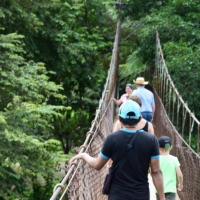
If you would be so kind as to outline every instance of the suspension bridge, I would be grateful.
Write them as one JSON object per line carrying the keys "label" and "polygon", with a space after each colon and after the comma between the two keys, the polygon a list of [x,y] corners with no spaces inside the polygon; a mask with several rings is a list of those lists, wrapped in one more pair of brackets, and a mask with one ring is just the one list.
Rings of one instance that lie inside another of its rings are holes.
{"label": "suspension bridge", "polygon": [[[178,157],[184,177],[184,190],[178,193],[181,200],[200,200],[200,157],[198,154],[200,151],[200,123],[184,101],[176,88],[171,78],[167,68],[161,46],[158,32],[156,32],[156,53],[154,77],[152,81],[153,91],[155,99],[156,109],[153,121],[155,133],[156,136],[167,135],[172,139],[173,147],[172,154]],[[102,94],[96,114],[95,119],[92,121],[90,129],[86,136],[85,142],[76,153],[88,152],[92,157],[97,157],[101,149],[103,143],[107,135],[113,131],[113,122],[116,115],[114,103],[109,100],[117,95],[117,90],[119,58],[121,25],[121,18],[119,17],[117,24],[116,34],[115,38],[110,66]],[[52,196],[49,200],[54,200],[58,199],[63,200],[67,199],[70,200],[102,200],[107,199],[107,196],[102,195],[102,187],[104,180],[106,171],[105,167],[100,171],[94,170],[81,160],[75,162],[68,168],[67,172],[62,181],[55,186]],[[197,137],[195,149],[190,148],[193,135]],[[186,141],[182,138],[187,138],[187,141]],[[119,13],[121,9],[119,5]]]}

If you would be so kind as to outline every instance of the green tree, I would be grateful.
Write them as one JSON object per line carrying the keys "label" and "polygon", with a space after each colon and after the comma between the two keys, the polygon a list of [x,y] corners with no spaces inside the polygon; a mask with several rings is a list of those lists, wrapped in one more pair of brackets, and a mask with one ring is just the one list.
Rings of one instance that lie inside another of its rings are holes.
{"label": "green tree", "polygon": [[[113,19],[115,19],[116,14],[110,3],[115,4],[111,0],[103,2],[97,0],[87,1],[76,0],[72,1],[55,0],[49,1],[45,0],[37,1],[25,1],[9,0],[3,3],[3,11],[6,20],[2,23],[5,28],[4,33],[16,32],[24,36],[25,49],[26,53],[26,58],[39,62],[44,62],[47,70],[56,72],[49,74],[50,80],[62,85],[64,89],[61,93],[68,97],[62,104],[66,106],[70,105],[75,111],[89,114],[88,121],[84,121],[80,118],[78,127],[84,130],[88,127],[88,122],[93,118],[98,101],[109,65],[115,30],[115,21],[113,24]],[[55,136],[61,139],[62,142],[66,140],[68,136],[65,131],[67,127],[63,127],[59,132],[55,130]],[[61,103],[51,96],[50,100],[51,104],[57,104]],[[70,123],[65,123],[65,126],[70,126]],[[96,91],[91,94],[87,91]],[[73,130],[77,127],[71,127]],[[68,147],[65,152],[69,151]],[[63,134],[63,138],[59,137]],[[80,132],[81,137],[82,133]]]}
{"label": "green tree", "polygon": [[[137,6],[141,5],[143,2],[134,1],[129,3],[138,4],[134,8],[130,6],[124,13],[125,18],[123,26],[127,35],[130,35],[121,46],[124,51],[120,54],[123,56],[122,63],[122,67],[121,78],[127,80],[133,81],[132,80],[136,74],[131,72],[137,72],[141,71],[141,76],[144,76],[151,81],[154,75],[155,55],[155,46],[156,30],[158,30],[161,43],[164,54],[166,64],[167,64],[170,75],[175,85],[183,99],[187,103],[189,108],[195,115],[197,119],[200,119],[200,113],[197,111],[200,105],[198,99],[200,98],[200,94],[197,89],[200,83],[200,67],[199,47],[200,37],[199,28],[200,6],[198,0],[191,1],[181,0],[169,0],[167,1],[148,1],[149,5],[151,5],[149,11],[146,6],[140,10]],[[146,63],[147,69],[145,75],[142,71],[144,65],[139,66],[137,62],[139,58],[144,63]],[[197,135],[193,134],[191,147],[196,150],[196,145]],[[135,24],[144,24],[136,31],[134,31]],[[179,118],[179,124],[182,124],[182,114]],[[186,124],[185,130],[188,130],[190,124]],[[188,141],[188,136],[185,136],[185,141]]]}
{"label": "green tree", "polygon": [[[177,0],[175,1],[169,1],[169,3],[159,11],[153,9],[151,14],[148,18],[149,22],[143,29],[140,34],[139,38],[140,42],[140,49],[142,53],[146,55],[146,60],[150,63],[154,63],[154,50],[150,51],[153,47],[149,48],[144,44],[144,40],[150,46],[152,46],[154,37],[154,33],[156,29],[159,31],[161,42],[163,46],[164,53],[167,65],[169,67],[169,71],[173,80],[184,100],[187,101],[189,106],[191,110],[195,110],[199,107],[199,103],[197,100],[200,94],[196,90],[199,84],[200,79],[199,77],[200,71],[199,64],[200,62],[198,54],[199,44],[200,35],[198,30],[200,6],[198,6],[198,2],[194,1],[190,2],[182,0]],[[199,113],[196,113],[197,118],[200,118]],[[184,84],[183,84],[181,80],[184,80]],[[187,95],[190,93],[192,95]]]}
{"label": "green tree", "polygon": [[108,0],[104,3],[95,0],[83,2],[79,0],[71,1],[54,0],[50,1],[45,0],[35,1],[8,0],[1,2],[0,10],[0,61],[0,128],[0,138],[2,142],[0,160],[0,170],[1,184],[0,199],[48,199],[51,194],[52,185],[55,178],[54,173],[63,157],[63,150],[68,153],[72,145],[80,145],[89,127],[88,121],[93,117],[105,77],[108,68],[115,28],[114,21],[116,14]]}
{"label": "green tree", "polygon": [[[60,106],[50,105],[49,101],[52,96],[61,103],[66,97],[59,93],[62,89],[61,86],[49,81],[48,73],[42,63],[35,63],[32,61],[27,61],[22,57],[25,53],[22,40],[23,36],[14,33],[12,34],[0,34],[0,92],[1,96],[0,101],[0,138],[1,142],[0,151],[0,185],[1,183],[0,196],[1,199],[30,199],[30,193],[27,191],[32,191],[35,185],[39,185],[44,188],[47,187],[52,187],[54,174],[57,166],[62,159],[61,142],[51,139],[54,132],[54,124],[58,120],[64,118],[63,114],[67,108]],[[42,200],[49,193],[46,191],[41,198]],[[42,186],[40,179],[46,181]],[[1,26],[1,30],[5,29]]]}

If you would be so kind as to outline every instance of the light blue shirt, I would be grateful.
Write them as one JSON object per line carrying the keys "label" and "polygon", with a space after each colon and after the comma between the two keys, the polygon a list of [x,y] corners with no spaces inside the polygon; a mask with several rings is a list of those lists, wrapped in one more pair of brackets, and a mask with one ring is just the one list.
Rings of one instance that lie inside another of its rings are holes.
{"label": "light blue shirt", "polygon": [[139,97],[141,99],[142,105],[141,112],[152,112],[152,106],[155,105],[154,96],[152,92],[147,89],[143,86],[139,86],[136,90],[134,90],[132,94]]}

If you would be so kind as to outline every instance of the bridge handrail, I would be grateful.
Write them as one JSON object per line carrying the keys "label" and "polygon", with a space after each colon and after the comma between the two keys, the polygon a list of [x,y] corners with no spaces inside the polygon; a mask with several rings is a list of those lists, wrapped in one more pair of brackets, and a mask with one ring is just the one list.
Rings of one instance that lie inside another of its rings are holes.
{"label": "bridge handrail", "polygon": [[[107,107],[111,105],[109,102],[110,102],[110,98],[111,98],[115,89],[115,85],[118,73],[118,62],[119,46],[121,30],[121,18],[120,16],[117,23],[117,27],[116,34],[114,44],[111,61],[106,81],[106,83],[104,86],[104,90],[103,90],[101,99],[100,99],[98,108],[96,111],[95,119],[93,121],[90,129],[88,133],[87,134],[84,144],[80,147],[79,152],[80,153],[86,152],[95,135],[95,133],[99,133],[97,131],[101,122],[101,120],[105,113],[107,109]],[[77,161],[70,166],[67,173],[61,182],[55,186],[53,194],[50,200],[54,200],[56,199],[66,183],[70,176],[71,175],[72,175],[67,187],[63,193],[60,199],[64,197],[65,193],[67,190],[78,168],[82,161],[77,162]],[[113,113],[113,118],[114,116],[114,111]]]}
{"label": "bridge handrail", "polygon": [[[175,103],[178,103],[177,104],[177,110],[176,115],[177,121],[176,126],[177,124],[177,129],[178,131],[179,112],[181,105],[183,106],[182,127],[181,134],[183,138],[185,129],[184,131],[186,120],[187,114],[188,112],[189,118],[189,143],[190,147],[191,145],[192,132],[194,127],[194,123],[196,123],[197,129],[197,139],[196,150],[198,154],[200,150],[200,123],[198,119],[196,118],[194,114],[189,108],[179,93],[172,80],[168,71],[165,60],[163,54],[162,48],[160,43],[159,34],[157,30],[156,32],[156,58],[155,67],[156,65],[155,75],[157,80],[155,81],[154,82],[154,86],[157,90],[158,93],[164,104],[168,101],[168,114],[169,116],[171,111],[172,113],[172,124],[174,121],[175,115],[174,111],[175,107]],[[171,98],[172,100],[172,111],[171,108]],[[157,83],[159,82],[163,82],[161,84]],[[176,98],[179,100],[176,102]],[[166,95],[169,94],[169,96]],[[169,90],[168,92],[166,91]]]}

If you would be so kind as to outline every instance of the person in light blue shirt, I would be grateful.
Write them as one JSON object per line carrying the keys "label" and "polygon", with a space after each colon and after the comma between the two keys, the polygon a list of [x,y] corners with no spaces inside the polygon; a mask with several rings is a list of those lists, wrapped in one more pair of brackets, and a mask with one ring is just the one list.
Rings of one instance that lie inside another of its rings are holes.
{"label": "person in light blue shirt", "polygon": [[142,104],[141,113],[143,118],[150,122],[154,119],[153,118],[155,110],[155,102],[153,93],[149,90],[145,88],[145,85],[149,84],[147,83],[149,82],[145,81],[143,77],[138,77],[137,79],[133,81],[136,85],[137,89],[133,91],[133,95],[138,96],[141,100]]}

